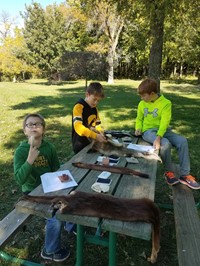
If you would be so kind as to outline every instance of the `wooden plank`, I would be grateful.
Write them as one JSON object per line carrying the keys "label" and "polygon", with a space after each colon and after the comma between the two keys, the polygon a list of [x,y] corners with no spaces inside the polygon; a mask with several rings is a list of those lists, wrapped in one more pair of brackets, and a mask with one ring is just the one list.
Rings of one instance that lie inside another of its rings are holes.
{"label": "wooden plank", "polygon": [[[143,179],[143,178],[126,175],[122,176],[121,174],[111,174],[112,183],[111,184],[109,194],[114,194],[118,197],[136,198],[145,196],[153,199],[155,190],[155,182],[157,166],[157,161],[153,160],[149,161],[141,158],[139,160],[139,164],[129,164],[128,167],[132,168],[138,171],[146,172],[150,175],[150,179]],[[96,163],[97,157],[101,154],[95,153],[87,153],[87,151],[90,147],[88,146],[66,163],[62,167],[60,170],[69,169],[77,182],[80,185],[72,190],[76,189],[87,192],[92,192],[91,187],[100,172],[86,169],[79,169],[73,166],[72,167],[72,162],[85,161],[85,162]],[[134,223],[137,226],[132,230],[133,223],[129,223],[118,221],[105,220],[103,224],[102,228],[108,229],[114,232],[117,232],[145,239],[149,239],[151,234],[151,227],[149,224],[141,223]],[[45,204],[39,204],[32,202],[21,201],[21,202],[15,206],[21,211],[45,217],[49,217],[51,214],[51,208],[46,206]],[[75,223],[79,223],[86,226],[97,227],[99,223],[99,219],[94,217],[78,217],[74,215],[65,215],[57,213],[57,217],[62,220],[67,220]],[[70,193],[71,189],[65,189],[64,192],[62,190],[51,193],[46,193],[45,195],[61,195]],[[35,195],[44,195],[44,194],[40,185],[30,194]],[[127,163],[124,157],[120,158],[119,166],[127,166]],[[135,142],[137,138],[132,141]]]}
{"label": "wooden plank", "polygon": [[[143,158],[139,158],[139,164],[128,164],[128,167],[138,171],[144,172],[149,174],[149,178],[145,179],[140,177],[127,175],[123,175],[118,186],[114,196],[119,197],[131,198],[135,199],[138,198],[147,197],[154,200],[155,188],[155,184],[157,168],[157,160],[144,160]],[[128,222],[116,221],[105,219],[103,222],[102,227],[103,229],[112,231],[113,232],[122,233],[126,235],[147,240],[151,240],[151,224],[138,222]]]}
{"label": "wooden plank", "polygon": [[[172,187],[173,195],[174,212],[175,220],[176,231],[177,247],[179,266],[189,266],[187,265],[196,266],[200,265],[200,221],[194,199],[192,190],[186,186],[181,184],[179,184]],[[178,165],[174,172],[179,173]]]}
{"label": "wooden plank", "polygon": [[38,216],[45,218],[51,218],[52,216],[52,210],[51,206],[47,204],[43,204],[41,203],[39,204],[35,202],[32,202],[23,200],[16,204],[16,207],[17,211],[22,212],[20,213],[30,214]]}
{"label": "wooden plank", "polygon": [[[64,214],[60,214],[59,211],[56,215],[58,219],[65,221],[68,220],[78,224],[80,223],[82,225],[86,226],[93,227],[97,228],[99,224],[99,218],[95,217],[79,216]],[[87,178],[82,180],[82,181],[76,189],[80,191],[88,192],[93,193],[91,192],[96,193],[91,188],[91,187],[95,182],[98,176],[101,172],[99,171],[92,170],[87,174]],[[116,187],[119,181],[119,179],[121,175],[119,174],[111,174],[109,178],[112,180],[108,194],[112,194]],[[121,166],[125,166],[126,162],[127,161],[123,158],[121,158],[119,164],[117,165]],[[82,170],[84,169],[79,169]]]}
{"label": "wooden plank", "polygon": [[21,213],[14,209],[2,220],[0,222],[0,248],[2,249],[14,234],[16,234],[22,227],[32,216],[29,214]]}

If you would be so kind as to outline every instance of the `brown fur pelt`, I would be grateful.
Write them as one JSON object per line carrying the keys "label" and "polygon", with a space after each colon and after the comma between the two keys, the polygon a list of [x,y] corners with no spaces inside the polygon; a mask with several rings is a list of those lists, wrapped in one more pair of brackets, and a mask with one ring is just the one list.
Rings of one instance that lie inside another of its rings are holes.
{"label": "brown fur pelt", "polygon": [[135,150],[126,148],[123,144],[124,143],[118,143],[112,140],[112,138],[108,137],[107,136],[107,141],[105,142],[92,141],[91,147],[90,151],[94,151],[93,152],[97,151],[104,155],[108,156],[115,155],[121,157],[121,156],[130,157],[143,158],[152,160],[153,159],[162,162],[161,158],[160,157],[157,153],[139,152]]}
{"label": "brown fur pelt", "polygon": [[158,207],[154,203],[154,202],[147,198],[135,199],[118,198],[113,196],[104,194],[88,193],[79,191],[75,191],[68,195],[64,196],[33,196],[27,195],[23,196],[20,200],[27,200],[40,203],[51,204],[55,208],[59,209],[61,213],[77,215],[90,216],[117,220],[128,221],[130,222],[135,221],[147,222],[152,224],[152,250],[151,255],[148,259],[151,263],[155,263],[157,259],[157,255],[159,251],[160,247],[160,220],[159,211]]}

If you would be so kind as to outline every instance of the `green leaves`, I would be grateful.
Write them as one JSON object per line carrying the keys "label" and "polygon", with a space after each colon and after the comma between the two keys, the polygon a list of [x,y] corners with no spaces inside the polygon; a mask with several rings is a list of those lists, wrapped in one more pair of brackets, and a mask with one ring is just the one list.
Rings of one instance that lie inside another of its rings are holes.
{"label": "green leaves", "polygon": [[32,5],[26,7],[26,11],[24,15],[23,14],[25,28],[24,29],[24,37],[28,48],[30,52],[30,58],[33,64],[35,64],[46,73],[47,77],[48,76],[57,71],[59,67],[58,63],[59,59],[65,51],[66,49],[67,34],[66,33],[66,22],[63,14],[56,5],[50,6],[45,10],[37,3],[32,3]]}

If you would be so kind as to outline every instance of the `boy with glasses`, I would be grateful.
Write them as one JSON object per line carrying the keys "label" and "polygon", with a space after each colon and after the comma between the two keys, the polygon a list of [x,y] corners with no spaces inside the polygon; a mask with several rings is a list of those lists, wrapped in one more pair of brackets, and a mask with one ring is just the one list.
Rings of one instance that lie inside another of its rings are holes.
{"label": "boy with glasses", "polygon": [[[45,131],[45,121],[43,117],[39,114],[29,114],[24,118],[23,125],[23,130],[27,140],[20,143],[16,150],[14,154],[14,173],[16,182],[20,185],[23,193],[27,194],[34,190],[37,186],[41,184],[40,176],[45,173],[57,171],[59,169],[60,165],[56,150],[54,146],[43,138]],[[53,218],[47,219],[45,236],[45,242],[44,247],[41,253],[42,258],[58,262],[66,260],[70,255],[70,253],[68,249],[61,248],[61,236],[62,222],[58,220],[54,216]]]}

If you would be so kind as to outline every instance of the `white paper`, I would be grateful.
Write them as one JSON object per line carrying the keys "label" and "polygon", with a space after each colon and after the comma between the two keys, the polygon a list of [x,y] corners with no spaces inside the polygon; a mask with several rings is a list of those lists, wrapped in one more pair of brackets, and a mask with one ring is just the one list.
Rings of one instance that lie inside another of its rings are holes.
{"label": "white paper", "polygon": [[[67,188],[73,187],[78,185],[71,174],[69,170],[63,170],[65,171],[61,171],[46,173],[42,175],[41,176],[41,180],[44,193],[46,193],[56,191]],[[61,182],[59,178],[57,177],[62,175],[64,174],[70,176],[71,180],[67,182]]]}
{"label": "white paper", "polygon": [[134,144],[130,143],[127,147],[129,149],[133,149],[139,152],[143,152],[154,153],[155,149],[154,150],[153,146],[144,145]]}

